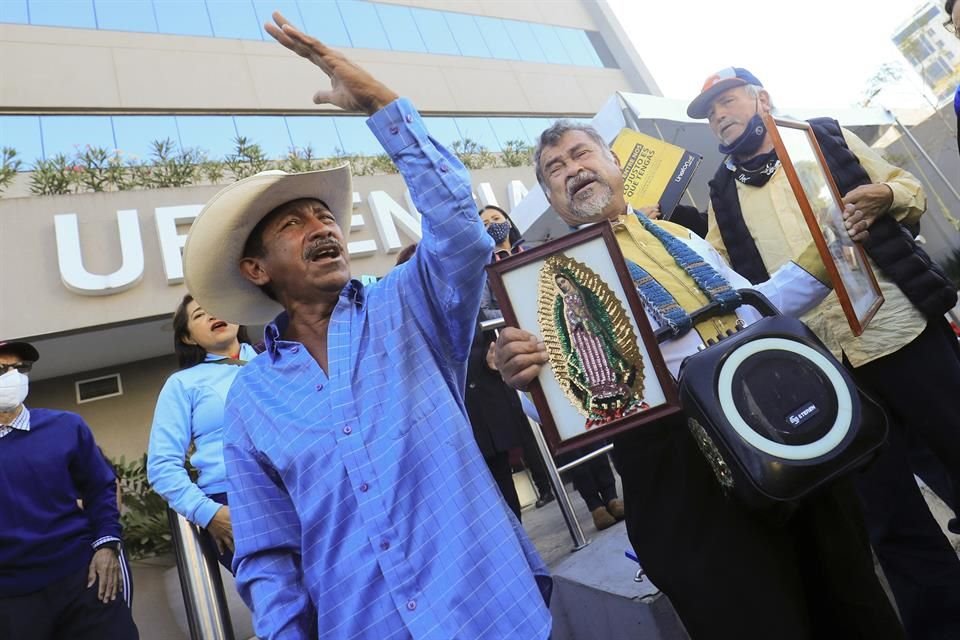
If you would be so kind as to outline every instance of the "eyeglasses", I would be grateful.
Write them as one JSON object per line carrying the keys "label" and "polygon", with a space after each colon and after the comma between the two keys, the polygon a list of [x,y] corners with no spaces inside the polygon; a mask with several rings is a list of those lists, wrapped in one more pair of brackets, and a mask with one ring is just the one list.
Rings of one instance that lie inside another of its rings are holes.
{"label": "eyeglasses", "polygon": [[25,374],[30,372],[32,370],[33,362],[18,362],[20,363],[4,364],[0,364],[0,375],[4,374],[15,369],[21,373]]}
{"label": "eyeglasses", "polygon": [[960,38],[960,29],[958,29],[958,25],[954,23],[953,19],[948,19],[943,23],[943,27],[950,33]]}

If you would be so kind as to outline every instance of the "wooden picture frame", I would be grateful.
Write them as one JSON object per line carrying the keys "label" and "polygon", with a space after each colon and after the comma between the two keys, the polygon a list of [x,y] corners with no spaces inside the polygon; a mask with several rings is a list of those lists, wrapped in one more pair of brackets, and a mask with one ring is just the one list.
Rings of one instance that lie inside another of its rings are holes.
{"label": "wooden picture frame", "polygon": [[778,156],[817,248],[831,279],[833,286],[854,336],[860,336],[885,300],[863,247],[850,239],[842,217],[844,207],[841,196],[810,125],[806,122],[777,118],[764,113],[763,118]]}
{"label": "wooden picture frame", "polygon": [[545,342],[550,359],[529,388],[549,447],[554,456],[596,443],[681,410],[677,388],[663,358],[609,223],[604,221],[487,266],[491,289],[501,308],[506,325],[525,329]]}

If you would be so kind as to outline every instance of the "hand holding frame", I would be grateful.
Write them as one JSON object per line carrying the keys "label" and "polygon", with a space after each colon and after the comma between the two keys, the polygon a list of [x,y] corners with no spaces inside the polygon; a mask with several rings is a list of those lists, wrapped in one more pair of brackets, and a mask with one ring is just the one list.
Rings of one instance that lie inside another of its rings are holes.
{"label": "hand holding frame", "polygon": [[273,18],[276,24],[264,24],[265,30],[282,45],[301,56],[309,60],[322,69],[331,80],[331,89],[317,91],[313,98],[315,104],[332,104],[348,111],[362,111],[370,116],[397,98],[397,94],[339,52],[328,47],[318,40],[303,33],[297,29],[278,12],[273,12]]}

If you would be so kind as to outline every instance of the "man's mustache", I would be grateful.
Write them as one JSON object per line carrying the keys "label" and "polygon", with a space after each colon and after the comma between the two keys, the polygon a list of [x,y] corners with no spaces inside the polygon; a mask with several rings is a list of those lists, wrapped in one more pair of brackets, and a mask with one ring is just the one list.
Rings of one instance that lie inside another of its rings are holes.
{"label": "man's mustache", "polygon": [[590,171],[585,170],[568,179],[566,187],[567,189],[568,197],[572,198],[575,192],[589,182],[602,182],[599,175]]}
{"label": "man's mustache", "polygon": [[307,246],[304,250],[303,255],[303,259],[309,261],[314,259],[323,253],[330,251],[335,251],[337,255],[343,254],[343,248],[340,242],[334,238],[322,238]]}

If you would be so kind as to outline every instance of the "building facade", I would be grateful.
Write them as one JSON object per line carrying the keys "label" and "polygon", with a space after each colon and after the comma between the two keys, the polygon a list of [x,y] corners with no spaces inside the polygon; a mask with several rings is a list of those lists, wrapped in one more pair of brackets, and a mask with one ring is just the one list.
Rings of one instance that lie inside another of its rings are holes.
{"label": "building facade", "polygon": [[261,30],[273,9],[346,54],[418,105],[435,137],[471,158],[477,204],[496,203],[509,210],[535,182],[533,168],[521,158],[540,130],[557,117],[589,118],[616,91],[660,93],[611,11],[598,0],[378,0],[3,0],[0,4],[0,55],[6,61],[0,79],[0,146],[15,150],[6,165],[20,170],[0,186],[0,230],[7,266],[0,280],[0,339],[31,339],[42,353],[32,376],[29,404],[73,410],[85,417],[109,456],[139,457],[146,447],[156,394],[173,368],[171,313],[183,294],[181,251],[186,232],[203,203],[233,175],[262,165],[292,168],[350,160],[362,175],[356,176],[350,250],[354,276],[380,277],[392,266],[397,250],[419,237],[419,222],[400,178],[387,172],[363,117],[310,103],[312,94],[327,83],[319,70],[271,41]]}
{"label": "building facade", "polygon": [[928,2],[914,12],[904,24],[895,31],[892,40],[904,57],[921,78],[924,84],[935,97],[939,105],[952,99],[957,86],[960,82],[960,41],[944,28],[944,24],[951,19],[944,10],[944,2],[938,0],[934,2]]}

